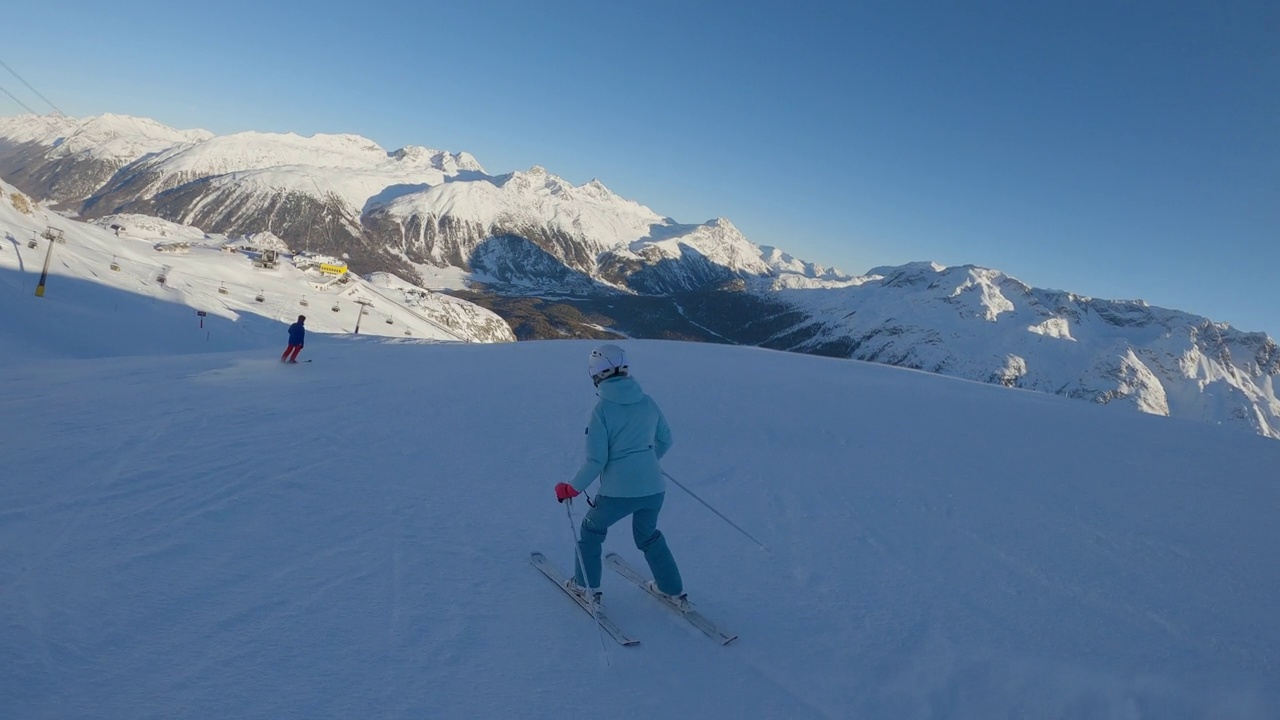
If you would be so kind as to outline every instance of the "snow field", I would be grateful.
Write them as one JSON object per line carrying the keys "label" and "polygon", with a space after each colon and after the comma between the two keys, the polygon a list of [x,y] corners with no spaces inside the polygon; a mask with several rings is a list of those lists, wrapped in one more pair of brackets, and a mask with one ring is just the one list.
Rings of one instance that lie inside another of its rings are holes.
{"label": "snow field", "polygon": [[[721,648],[607,570],[604,590],[611,616],[643,642],[638,648],[603,647],[591,621],[526,561],[537,548],[566,570],[572,558],[570,526],[550,487],[577,470],[582,425],[594,399],[584,368],[590,343],[563,341],[492,345],[417,345],[329,339],[305,351],[315,363],[282,367],[274,343],[255,351],[7,362],[0,397],[5,470],[0,493],[0,656],[0,716],[136,718],[564,717],[961,718],[1270,718],[1280,712],[1273,562],[1280,495],[1273,478],[1280,451],[1274,441],[1219,429],[882,366],[742,348],[628,340],[635,376],[663,407],[676,435],[666,471],[769,546],[762,551],[672,486],[661,522],[698,608],[742,637]],[[643,568],[625,523],[614,527],[606,546]]]}

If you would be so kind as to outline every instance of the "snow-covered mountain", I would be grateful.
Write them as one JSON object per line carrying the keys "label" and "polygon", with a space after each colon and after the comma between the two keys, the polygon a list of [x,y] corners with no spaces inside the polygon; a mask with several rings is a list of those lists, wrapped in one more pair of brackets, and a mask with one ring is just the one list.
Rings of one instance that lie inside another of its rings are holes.
{"label": "snow-covered mountain", "polygon": [[98,190],[121,168],[147,155],[208,140],[215,136],[204,130],[175,130],[149,119],[107,114],[81,119],[69,118],[61,115],[0,117],[0,177],[35,194],[39,199],[62,203],[78,204]]}
{"label": "snow-covered mountain", "polygon": [[[616,195],[596,179],[577,187],[537,166],[527,171],[489,176],[473,156],[413,146],[389,152],[370,140],[354,135],[314,135],[247,132],[223,136],[165,128],[149,120],[111,116],[81,120],[24,115],[0,122],[0,174],[36,199],[56,201],[89,217],[121,213],[146,213],[213,232],[239,235],[267,229],[298,248],[349,256],[356,271],[392,270],[406,275],[455,266],[509,292],[608,289],[649,294],[698,289],[727,280],[783,273],[839,274],[799,262],[751,244],[725,219],[687,226]],[[81,151],[72,158],[60,149],[74,136]],[[84,129],[109,123],[112,131],[89,135]],[[129,145],[119,139],[132,129],[137,138]]]}
{"label": "snow-covered mountain", "polygon": [[1141,301],[1100,300],[1060,291],[1033,288],[1001,272],[973,266],[945,267],[932,263],[918,263],[878,269],[841,287],[801,290],[770,288],[760,292],[781,297],[791,306],[804,309],[803,318],[777,333],[765,345],[905,366],[952,376],[1128,407],[1145,413],[1211,421],[1243,428],[1269,437],[1280,438],[1280,408],[1274,378],[1280,374],[1280,347],[1265,333],[1247,333],[1186,312],[1153,307]]}
{"label": "snow-covered mountain", "polygon": [[[1244,332],[1190,313],[1033,288],[996,270],[919,263],[851,276],[751,242],[726,218],[685,225],[614,193],[597,180],[576,186],[540,167],[492,176],[470,155],[412,146],[389,152],[362,136],[241,133],[224,136],[170,129],[149,120],[108,115],[84,120],[27,115],[0,119],[0,173],[38,200],[48,200],[109,226],[113,218],[154,216],[181,225],[235,237],[266,233],[292,249],[345,257],[357,273],[385,272],[411,286],[478,287],[487,297],[549,294],[590,316],[570,329],[552,322],[535,337],[620,335],[658,337],[690,337],[865,359],[1124,407],[1148,413],[1226,424],[1280,438],[1280,408],[1273,379],[1280,374],[1277,346],[1266,334]],[[546,317],[565,315],[565,306],[551,305]],[[500,329],[481,333],[497,340]]]}
{"label": "snow-covered mountain", "polygon": [[[506,322],[486,309],[390,275],[374,274],[366,279],[341,270],[341,259],[301,254],[280,254],[274,263],[263,253],[283,250],[280,239],[265,233],[235,240],[145,215],[112,215],[93,224],[68,219],[40,205],[11,186],[0,181],[0,284],[24,296],[35,291],[47,257],[51,262],[45,295],[35,307],[25,303],[8,308],[3,334],[24,335],[24,343],[4,342],[8,350],[19,346],[74,355],[91,352],[94,339],[104,334],[129,336],[136,351],[203,351],[240,348],[258,343],[262,335],[283,338],[281,326],[305,314],[312,333],[360,334],[414,340],[465,342],[507,342],[516,340]],[[79,327],[84,347],[42,348],[38,340],[52,337],[47,328],[70,323]],[[120,308],[146,307],[143,323]],[[50,254],[50,236],[58,238]]]}

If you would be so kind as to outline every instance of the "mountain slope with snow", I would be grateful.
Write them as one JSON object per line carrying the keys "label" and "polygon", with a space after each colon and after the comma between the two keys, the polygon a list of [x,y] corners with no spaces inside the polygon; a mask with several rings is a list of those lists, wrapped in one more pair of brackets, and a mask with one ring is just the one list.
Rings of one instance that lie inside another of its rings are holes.
{"label": "mountain slope with snow", "polygon": [[416,146],[389,153],[368,139],[357,136],[317,134],[306,138],[295,134],[247,132],[211,137],[199,144],[178,146],[137,161],[122,175],[97,192],[90,206],[126,207],[131,203],[150,200],[163,193],[196,181],[218,180],[240,186],[243,192],[293,192],[335,196],[347,211],[358,216],[370,198],[392,186],[437,185],[464,172],[483,172],[483,168],[467,153],[451,154]]}
{"label": "mountain slope with snow", "polygon": [[30,188],[39,188],[38,199],[77,205],[95,192],[120,169],[141,157],[177,147],[184,147],[213,138],[213,134],[202,130],[180,131],[148,119],[105,114],[100,116],[78,119],[57,115],[0,117],[0,176],[11,183]]}
{"label": "mountain slope with snow", "polygon": [[[584,366],[590,342],[414,345],[322,334],[307,350],[313,365],[281,366],[273,337],[254,350],[122,358],[128,338],[101,337],[96,360],[3,358],[0,491],[0,716],[18,718],[561,718],[581,712],[612,718],[992,718],[1266,720],[1280,715],[1278,575],[1266,571],[1278,542],[1280,444],[1247,434],[873,364],[729,346],[648,341],[626,343],[636,377],[664,408],[676,442],[662,464],[673,477],[769,547],[763,552],[678,488],[670,486],[660,521],[696,606],[741,635],[731,647],[719,646],[606,570],[605,603],[614,618],[642,640],[637,648],[604,645],[588,617],[527,563],[536,548],[566,570],[572,558],[569,520],[550,490],[580,463],[582,425],[594,399]],[[644,567],[625,523],[614,528],[605,545]],[[6,308],[39,302],[1,286]],[[18,335],[4,343],[56,344],[48,338]],[[57,325],[44,333],[71,336],[80,329]]]}
{"label": "mountain slope with snow", "polygon": [[1127,407],[1147,413],[1214,422],[1280,439],[1280,407],[1274,379],[1280,375],[1280,347],[1264,333],[1246,333],[1192,314],[1150,306],[1140,301],[1109,301],[1031,287],[998,271],[971,266],[946,268],[929,262],[899,267],[878,268],[848,287],[825,290],[778,290],[787,301],[806,310],[804,320],[780,333],[771,345],[921,369],[942,374]]}
{"label": "mountain slope with snow", "polygon": [[[617,195],[595,179],[578,187],[540,167],[492,176],[470,155],[412,146],[389,152],[361,136],[247,132],[224,136],[166,128],[150,120],[110,116],[82,120],[24,116],[0,119],[0,170],[37,198],[64,198],[68,188],[80,188],[78,210],[108,226],[114,217],[148,215],[225,234],[249,236],[267,232],[292,249],[346,258],[360,274],[386,273],[409,285],[466,288],[490,297],[549,297],[546,323],[525,323],[529,303],[506,313],[513,326],[539,328],[537,337],[612,335],[711,339],[871,360],[1130,408],[1141,412],[1224,424],[1271,437],[1280,437],[1280,408],[1274,378],[1280,374],[1280,350],[1266,334],[1243,332],[1194,314],[1033,288],[996,270],[917,263],[852,277],[749,241],[727,218],[686,225]],[[583,316],[584,321],[566,329],[560,317]],[[425,295],[415,289],[401,304]]]}
{"label": "mountain slope with snow", "polygon": [[[133,338],[134,347],[123,352],[201,352],[257,346],[265,332],[274,344],[284,338],[283,327],[304,313],[312,334],[361,332],[366,335],[459,342],[508,342],[516,339],[503,319],[473,304],[382,275],[368,280],[350,274],[328,275],[317,272],[306,256],[284,256],[274,268],[255,267],[256,252],[228,252],[234,245],[193,228],[143,216],[113,215],[100,226],[75,221],[54,214],[0,181],[0,284],[14,299],[0,333],[8,338],[0,356],[32,344],[26,351],[92,356],[99,336],[115,334]],[[47,257],[52,263],[44,297],[33,296]],[[63,335],[54,328],[71,323],[77,331]],[[50,255],[49,230],[61,237]],[[133,312],[146,307],[146,321],[138,323]]]}
{"label": "mountain slope with snow", "polygon": [[[348,252],[359,270],[409,271],[452,266],[475,272],[510,289],[541,290],[549,285],[541,272],[494,272],[495,266],[520,267],[528,256],[545,255],[551,262],[535,263],[536,270],[550,272],[552,284],[582,274],[587,285],[651,293],[693,289],[731,279],[786,273],[806,277],[814,266],[773,255],[750,243],[724,218],[699,225],[681,225],[635,202],[618,197],[596,179],[577,187],[541,168],[489,176],[473,156],[413,146],[390,152],[357,135],[301,135],[249,132],[220,136],[170,130],[171,146],[137,143],[137,153],[108,177],[67,166],[62,174],[77,177],[78,207],[85,214],[145,213],[231,235],[269,230],[297,246],[333,254]],[[37,199],[69,200],[65,191],[53,193],[47,173],[32,173],[30,166],[43,167],[55,136],[38,130],[46,119],[21,115],[0,123],[0,149],[11,146],[0,172]],[[126,118],[150,132],[154,121]]]}

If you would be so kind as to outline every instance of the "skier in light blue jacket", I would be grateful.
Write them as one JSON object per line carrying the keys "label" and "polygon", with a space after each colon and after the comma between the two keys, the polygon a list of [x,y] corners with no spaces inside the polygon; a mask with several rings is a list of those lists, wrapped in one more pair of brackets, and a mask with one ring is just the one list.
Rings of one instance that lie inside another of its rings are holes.
{"label": "skier in light blue jacket", "polygon": [[681,573],[656,522],[665,496],[665,482],[659,460],[672,445],[671,431],[659,407],[630,375],[625,350],[615,345],[603,345],[590,352],[589,371],[600,398],[590,416],[586,431],[586,459],[572,481],[555,485],[557,499],[562,502],[578,495],[599,477],[601,486],[594,505],[582,521],[579,544],[581,564],[576,563],[575,577],[566,584],[571,591],[585,595],[586,586],[599,599],[602,544],[611,525],[631,515],[634,543],[643,552],[654,577],[654,589],[684,603]]}

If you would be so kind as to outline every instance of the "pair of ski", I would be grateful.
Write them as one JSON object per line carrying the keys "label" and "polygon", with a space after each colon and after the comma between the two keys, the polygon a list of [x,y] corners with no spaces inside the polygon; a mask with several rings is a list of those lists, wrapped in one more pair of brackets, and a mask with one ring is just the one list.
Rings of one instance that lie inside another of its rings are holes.
{"label": "pair of ski", "polygon": [[[610,553],[605,556],[605,562],[624,577],[685,619],[701,632],[724,646],[737,639],[737,635],[726,632],[687,603],[680,604],[653,589],[645,578],[616,553]],[[567,580],[539,551],[530,554],[530,562],[573,599],[588,615],[593,615],[602,628],[620,644],[625,646],[638,645],[640,641],[625,633],[600,607],[593,607],[593,603],[584,596],[571,592],[565,585]]]}

